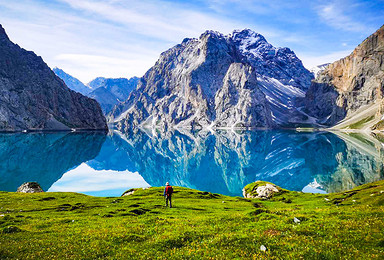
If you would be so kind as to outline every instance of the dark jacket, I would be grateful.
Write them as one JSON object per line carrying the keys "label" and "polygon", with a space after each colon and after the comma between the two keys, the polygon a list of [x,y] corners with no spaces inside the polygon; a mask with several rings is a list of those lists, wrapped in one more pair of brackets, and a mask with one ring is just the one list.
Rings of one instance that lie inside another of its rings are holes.
{"label": "dark jacket", "polygon": [[173,192],[173,190],[172,186],[168,185],[167,187],[166,185],[164,192],[164,196],[169,195],[167,196],[171,196]]}

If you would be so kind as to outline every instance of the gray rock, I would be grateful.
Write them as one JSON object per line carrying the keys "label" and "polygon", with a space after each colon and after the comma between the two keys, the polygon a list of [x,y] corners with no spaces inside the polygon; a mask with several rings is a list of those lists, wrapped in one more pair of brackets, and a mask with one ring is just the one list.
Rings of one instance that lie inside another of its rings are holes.
{"label": "gray rock", "polygon": [[162,53],[154,66],[145,74],[127,100],[114,108],[107,118],[115,124],[119,130],[126,131],[137,126],[149,128],[157,128],[165,131],[171,128],[181,129],[224,128],[254,128],[258,127],[271,128],[276,126],[290,124],[304,115],[294,105],[296,97],[303,97],[313,77],[311,73],[303,67],[301,62],[289,48],[276,48],[267,42],[264,37],[250,30],[244,30],[225,36],[217,32],[209,31],[202,34],[199,39],[186,39],[180,44]]}
{"label": "gray rock", "polygon": [[250,193],[243,189],[243,196],[246,198],[255,198],[268,199],[272,197],[275,193],[279,193],[279,190],[275,185],[267,183],[266,185],[258,186],[255,191],[253,191]]}
{"label": "gray rock", "polygon": [[[324,125],[331,126],[338,124],[341,120],[345,120],[355,117],[356,113],[366,106],[371,106],[377,104],[382,104],[373,113],[377,120],[381,120],[384,113],[384,104],[383,100],[384,86],[384,25],[381,28],[365,40],[348,56],[327,66],[324,70],[320,72],[306,94],[305,98],[301,101],[307,114],[316,118],[317,123]],[[364,115],[367,117],[371,115]],[[365,118],[363,116],[360,120]]]}
{"label": "gray rock", "polygon": [[36,56],[33,52],[24,50],[10,41],[3,28],[0,25],[0,131],[46,130],[70,130],[71,128],[82,129],[107,129],[106,121],[98,104],[95,100],[89,98],[69,89],[60,78],[57,77],[54,73],[44,62],[41,57]]}
{"label": "gray rock", "polygon": [[22,193],[35,193],[44,192],[40,186],[37,182],[25,182],[27,183],[23,183],[17,190],[17,192]]}

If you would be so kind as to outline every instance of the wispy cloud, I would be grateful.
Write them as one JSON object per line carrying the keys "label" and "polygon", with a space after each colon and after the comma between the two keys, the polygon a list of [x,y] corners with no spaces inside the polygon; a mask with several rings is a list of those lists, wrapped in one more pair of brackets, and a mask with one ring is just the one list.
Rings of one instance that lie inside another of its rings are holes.
{"label": "wispy cloud", "polygon": [[358,18],[356,18],[348,13],[348,11],[353,5],[350,3],[342,1],[332,1],[325,4],[321,4],[316,7],[317,13],[322,20],[324,22],[330,26],[335,28],[341,30],[356,32],[366,32],[371,30],[367,26],[360,22]]}
{"label": "wispy cloud", "polygon": [[164,1],[149,2],[141,3],[134,0],[128,2],[122,1],[91,1],[65,0],[61,0],[76,9],[81,10],[90,14],[98,15],[112,22],[118,23],[125,26],[129,26],[132,31],[139,34],[145,35],[149,37],[173,42],[177,39],[181,39],[185,37],[197,37],[207,29],[214,29],[229,32],[239,23],[235,20],[231,21],[228,19],[224,20],[212,14],[207,14],[203,12],[190,9],[186,9],[182,6],[172,5]]}
{"label": "wispy cloud", "polygon": [[155,63],[157,56],[144,56],[144,54],[138,55],[127,55],[120,57],[116,57],[95,55],[91,55],[64,53],[66,54],[60,54],[54,57],[55,64],[61,64],[61,68],[65,68],[66,72],[72,75],[80,75],[78,71],[85,71],[87,72],[86,76],[79,77],[85,83],[89,82],[90,80],[102,75],[107,75],[114,78],[123,77],[142,76],[146,71],[149,68]]}
{"label": "wispy cloud", "polygon": [[[319,57],[332,58],[328,53],[337,53],[350,46],[355,46],[382,24],[382,0],[365,1],[361,0],[333,0],[326,2],[319,0],[308,1],[262,0],[258,1],[248,0],[203,0],[195,1],[177,0],[49,0],[20,0],[16,1],[0,0],[0,12],[1,22],[12,40],[19,45],[40,55],[52,67],[58,66],[86,83],[97,76],[112,77],[120,77],[141,76],[154,64],[160,53],[182,41],[183,38],[197,37],[206,30],[213,29],[228,35],[233,29],[249,28],[265,36],[268,41],[277,47],[289,47],[297,53],[303,53],[304,64],[310,64],[312,60],[320,60]],[[341,44],[348,43],[347,47]]]}

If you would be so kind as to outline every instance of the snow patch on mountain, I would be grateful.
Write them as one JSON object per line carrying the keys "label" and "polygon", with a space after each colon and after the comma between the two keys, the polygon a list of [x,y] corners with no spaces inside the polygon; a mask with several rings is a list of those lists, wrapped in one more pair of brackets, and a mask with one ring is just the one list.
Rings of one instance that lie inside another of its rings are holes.
{"label": "snow patch on mountain", "polygon": [[309,86],[313,76],[303,65],[294,52],[287,48],[275,48],[261,35],[248,29],[235,31],[227,36],[215,31],[206,31],[197,39],[184,39],[182,43],[162,53],[154,66],[145,74],[135,90],[131,93],[127,100],[116,106],[109,116],[109,120],[116,123],[117,128],[126,130],[136,126],[158,128],[165,130],[172,128],[188,129],[255,128],[273,128],[277,126],[287,126],[308,120],[307,116],[296,107],[296,99],[304,97],[305,93]]}
{"label": "snow patch on mountain", "polygon": [[310,69],[310,71],[314,76],[316,79],[317,77],[330,63],[324,63],[326,64],[322,64],[314,67]]}

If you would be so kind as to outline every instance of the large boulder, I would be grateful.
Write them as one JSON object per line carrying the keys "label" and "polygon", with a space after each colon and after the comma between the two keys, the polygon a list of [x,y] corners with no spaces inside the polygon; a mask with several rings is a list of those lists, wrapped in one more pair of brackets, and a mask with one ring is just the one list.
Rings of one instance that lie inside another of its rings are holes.
{"label": "large boulder", "polygon": [[17,192],[22,193],[33,193],[44,192],[40,186],[37,182],[25,182],[27,183],[23,183],[17,190]]}
{"label": "large boulder", "polygon": [[246,198],[254,198],[269,199],[275,195],[277,194],[281,194],[284,190],[278,186],[274,185],[274,184],[262,181],[257,181],[246,185],[243,189],[243,196]]}

